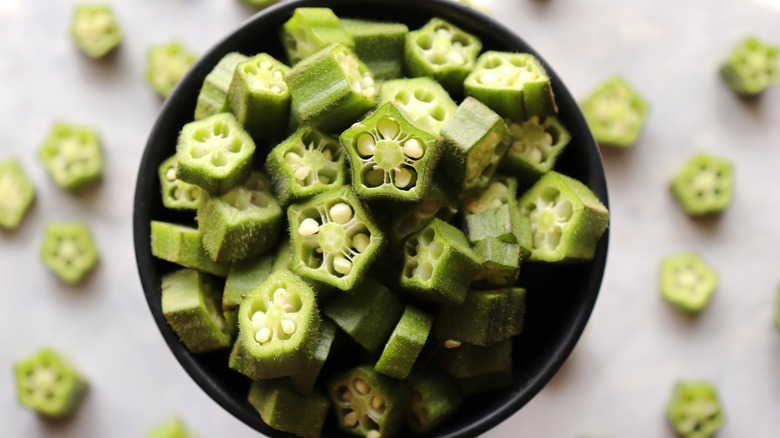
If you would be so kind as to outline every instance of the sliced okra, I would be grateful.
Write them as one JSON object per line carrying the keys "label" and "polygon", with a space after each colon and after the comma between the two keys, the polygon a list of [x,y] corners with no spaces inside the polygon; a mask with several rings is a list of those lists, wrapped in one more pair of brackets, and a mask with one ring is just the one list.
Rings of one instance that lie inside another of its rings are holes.
{"label": "sliced okra", "polygon": [[85,54],[91,58],[98,59],[103,57],[118,47],[122,39],[122,33],[115,16],[109,6],[105,4],[82,4],[76,6],[70,26],[70,33],[77,47]]}
{"label": "sliced okra", "polygon": [[255,142],[230,113],[220,113],[202,120],[191,122],[183,127],[177,145],[177,168],[176,177],[180,180],[200,187],[210,194],[223,194],[245,181],[249,177],[255,146]]}
{"label": "sliced okra", "polygon": [[[464,213],[464,228],[470,242],[474,245],[486,239],[498,239],[509,244],[520,244],[519,249],[523,259],[530,254],[530,237],[527,231],[528,225],[520,213],[517,200],[518,182],[516,178],[502,175],[494,175],[487,188],[471,190],[460,196],[461,208]],[[484,265],[489,260],[499,261],[493,258],[498,256],[502,253],[494,251],[513,251],[511,247],[501,248],[495,245],[488,247],[483,245],[480,259]],[[516,260],[509,265],[516,265],[520,261]],[[501,259],[510,254],[507,252]]]}
{"label": "sliced okra", "polygon": [[585,185],[574,179],[551,170],[546,174],[520,199],[519,206],[521,215],[529,224],[524,229],[531,237],[531,252],[529,260],[548,262],[571,261],[587,261],[593,258],[597,246],[609,222],[609,213],[607,209]]}
{"label": "sliced okra", "polygon": [[449,375],[458,379],[467,378],[511,372],[512,366],[512,339],[510,338],[485,346],[478,346],[465,343],[452,342],[448,340],[444,342],[444,349],[440,350],[438,354],[439,364]]}
{"label": "sliced okra", "polygon": [[351,164],[352,174],[352,183],[355,193],[362,199],[386,199],[402,201],[419,201],[427,194],[433,175],[433,170],[440,154],[440,147],[435,137],[411,124],[393,103],[388,102],[384,104],[368,118],[354,124],[340,136],[340,140],[345,149]]}
{"label": "sliced okra", "polygon": [[293,67],[285,77],[292,97],[292,109],[294,116],[302,122],[330,132],[339,131],[376,106],[377,89],[371,72],[348,47],[342,44],[334,44],[323,49]]}
{"label": "sliced okra", "polygon": [[481,346],[487,346],[522,333],[525,313],[525,290],[520,288],[506,288],[489,290],[475,290],[469,291],[463,304],[456,307],[443,307],[437,316],[433,331],[434,336],[440,339],[451,340],[458,342]]}
{"label": "sliced okra", "polygon": [[176,178],[177,166],[178,168],[176,154],[163,162],[159,167],[158,172],[162,193],[162,201],[164,206],[171,209],[188,210],[196,210],[200,202],[202,192],[198,186],[186,183]]}
{"label": "sliced okra", "polygon": [[379,103],[391,102],[401,109],[408,119],[418,127],[423,130],[438,137],[443,125],[457,111],[457,105],[440,84],[428,77],[390,80],[381,85]]}
{"label": "sliced okra", "polygon": [[330,400],[316,392],[304,395],[294,391],[289,382],[285,378],[252,382],[247,401],[257,410],[264,423],[277,430],[306,438],[315,438],[320,437],[330,406]]}
{"label": "sliced okra", "polygon": [[228,99],[228,91],[236,69],[238,64],[248,59],[248,57],[238,52],[231,52],[224,56],[206,77],[204,81],[198,96],[195,112],[194,119],[199,120],[209,117],[215,114],[229,110]]}
{"label": "sliced okra", "polygon": [[466,235],[470,243],[476,243],[482,240],[490,238],[495,238],[510,243],[517,243],[517,237],[520,227],[520,218],[518,210],[514,200],[509,203],[482,212],[465,215]]}
{"label": "sliced okra", "polygon": [[146,438],[196,438],[196,436],[190,432],[182,420],[178,417],[173,417],[162,422],[156,425],[146,433]]}
{"label": "sliced okra", "polygon": [[405,37],[409,30],[405,24],[348,19],[340,19],[341,25],[352,38],[355,45],[355,53],[369,68],[376,79],[384,80],[398,78],[403,76],[403,65]]}
{"label": "sliced okra", "polygon": [[495,175],[487,187],[466,192],[460,196],[460,203],[464,214],[468,215],[473,214],[477,214],[512,203],[517,197],[518,183],[516,178],[502,175]]}
{"label": "sliced okra", "polygon": [[38,151],[38,156],[50,175],[57,185],[64,189],[75,193],[102,180],[103,168],[103,162],[102,149],[97,134],[93,128],[61,122],[55,122],[50,131],[49,135]]}
{"label": "sliced okra", "polygon": [[445,174],[462,192],[477,188],[483,188],[488,186],[502,158],[509,148],[512,137],[503,119],[497,114],[477,100],[468,96],[461,104],[451,118],[445,122],[441,130],[441,135],[443,139],[443,152],[441,168]]}
{"label": "sliced okra", "polygon": [[11,230],[18,228],[34,201],[36,196],[34,187],[16,159],[7,159],[0,162],[0,228]]}
{"label": "sliced okra", "polygon": [[705,381],[686,381],[677,383],[674,388],[672,396],[667,406],[667,418],[672,427],[679,436],[685,438],[708,438],[715,434],[723,425],[725,416],[715,387],[712,383]]}
{"label": "sliced okra", "polygon": [[233,78],[229,86],[227,99],[230,110],[248,133],[257,141],[261,139],[272,140],[277,140],[285,135],[290,115],[291,96],[287,85],[284,79],[290,68],[266,53],[261,53],[242,62],[236,66]]}
{"label": "sliced okra", "polygon": [[482,54],[477,61],[475,68],[465,80],[464,85],[466,94],[479,100],[503,117],[513,120],[523,120],[535,116],[543,116],[555,114],[557,109],[549,77],[540,62],[532,54],[489,51]]}
{"label": "sliced okra", "polygon": [[599,144],[621,147],[631,147],[637,140],[648,116],[649,106],[645,99],[637,93],[635,89],[621,77],[616,76],[604,82],[581,103],[583,113],[594,137]]}
{"label": "sliced okra", "polygon": [[340,429],[349,434],[370,438],[387,437],[394,436],[403,425],[403,418],[410,399],[410,394],[408,388],[392,378],[381,375],[369,366],[362,366],[351,370],[331,380],[328,385],[329,394]]}
{"label": "sliced okra", "polygon": [[391,334],[385,346],[383,351],[374,368],[377,372],[396,379],[405,380],[409,375],[428,338],[434,318],[413,306],[407,305],[400,320]]}
{"label": "sliced okra", "polygon": [[163,275],[161,293],[162,311],[165,319],[187,348],[194,353],[203,353],[228,348],[232,339],[232,328],[228,326],[224,317],[221,304],[222,298],[222,287],[216,280],[201,272],[190,269],[184,269]]}
{"label": "sliced okra", "polygon": [[671,185],[671,189],[679,204],[689,216],[699,216],[719,213],[726,209],[732,199],[734,180],[732,163],[720,157],[706,153],[698,153],[687,162],[675,177]]}
{"label": "sliced okra", "polygon": [[99,261],[99,256],[90,232],[86,225],[79,223],[50,223],[46,228],[41,253],[42,260],[49,270],[55,274],[63,281],[69,284],[78,284],[95,268]]}
{"label": "sliced okra", "polygon": [[696,253],[683,253],[664,258],[661,265],[661,292],[664,299],[670,303],[686,311],[694,313],[701,311],[708,303],[717,286],[718,277],[715,271]]}
{"label": "sliced okra", "polygon": [[344,186],[319,195],[304,203],[296,204],[288,208],[288,221],[290,225],[292,252],[291,269],[300,275],[310,280],[330,285],[346,292],[363,279],[364,274],[379,255],[384,243],[384,235],[349,187]]}
{"label": "sliced okra", "polygon": [[275,191],[281,204],[286,205],[307,199],[327,191],[344,185],[346,181],[345,157],[341,145],[337,139],[315,128],[303,125],[292,136],[274,148],[269,154],[265,165],[268,173],[274,183]]}
{"label": "sliced okra", "polygon": [[540,117],[534,116],[523,122],[508,122],[509,128],[513,138],[510,148],[500,163],[500,169],[517,176],[528,183],[534,182],[544,174],[553,168],[558,158],[570,141],[571,135],[555,116]]}
{"label": "sliced okra", "polygon": [[63,418],[68,417],[75,413],[88,389],[88,382],[68,361],[64,356],[48,348],[43,348],[31,356],[16,362],[14,366],[18,402],[23,406],[34,411],[43,416],[53,418]]}
{"label": "sliced okra", "polygon": [[290,19],[283,25],[282,36],[284,45],[290,64],[294,65],[307,58],[324,48],[333,44],[343,44],[353,50],[356,46],[351,36],[344,28],[339,19],[330,8],[297,8]]}
{"label": "sliced okra", "polygon": [[523,256],[523,252],[520,244],[507,242],[497,238],[487,238],[477,242],[474,246],[474,253],[481,262],[481,270],[474,278],[471,284],[479,288],[488,288],[496,286],[508,286],[514,284],[518,276]]}
{"label": "sliced okra", "polygon": [[453,226],[439,219],[433,219],[426,227],[406,239],[404,246],[404,264],[400,284],[410,293],[423,300],[450,305],[459,305],[464,301],[470,282],[480,269],[480,264],[470,247],[464,234]]}
{"label": "sliced okra", "polygon": [[328,320],[323,320],[320,329],[320,334],[317,346],[312,357],[307,360],[302,371],[291,376],[290,382],[295,390],[301,393],[306,394],[311,393],[322,368],[330,354],[331,349],[336,335],[336,326]]}
{"label": "sliced okra", "polygon": [[170,95],[180,81],[186,74],[195,62],[198,57],[176,41],[158,44],[151,47],[147,53],[146,80],[155,92],[164,99]]}
{"label": "sliced okra", "polygon": [[207,253],[202,243],[200,233],[198,229],[181,225],[157,221],[151,221],[151,248],[153,256],[179,265],[222,277],[228,276],[228,265],[214,262]]}
{"label": "sliced okra", "polygon": [[778,70],[778,61],[780,53],[780,47],[762,41],[754,37],[749,37],[733,48],[727,59],[723,62],[720,68],[720,73],[734,92],[741,95],[754,96],[780,81],[780,74]]}
{"label": "sliced okra", "polygon": [[462,401],[462,397],[452,379],[446,375],[439,372],[429,371],[417,377],[413,377],[408,381],[412,393],[410,405],[406,415],[406,424],[416,433],[421,435],[428,434],[453,415],[459,407]]}
{"label": "sliced okra", "polygon": [[272,265],[273,258],[271,254],[267,254],[260,258],[249,260],[243,262],[231,264],[226,281],[222,301],[222,309],[224,313],[227,324],[232,330],[237,329],[237,321],[238,309],[243,299],[255,289],[273,272]]}
{"label": "sliced okra", "polygon": [[418,30],[410,32],[406,35],[404,58],[407,71],[411,77],[432,77],[451,93],[458,95],[463,93],[463,81],[475,67],[477,57],[482,48],[482,43],[477,37],[444,20],[437,18],[433,18],[424,26]]}

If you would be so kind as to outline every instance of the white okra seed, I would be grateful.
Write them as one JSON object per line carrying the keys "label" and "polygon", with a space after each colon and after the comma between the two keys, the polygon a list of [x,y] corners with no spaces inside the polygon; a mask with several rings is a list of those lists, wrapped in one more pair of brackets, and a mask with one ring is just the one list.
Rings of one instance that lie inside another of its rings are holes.
{"label": "white okra seed", "polygon": [[335,271],[341,274],[346,275],[350,273],[352,269],[352,263],[346,258],[342,256],[336,256],[333,261],[333,266]]}
{"label": "white okra seed", "polygon": [[364,156],[372,156],[374,152],[375,146],[375,141],[372,135],[366,133],[360,136],[357,141],[357,148],[359,153]]}
{"label": "white okra seed", "polygon": [[170,167],[166,172],[166,178],[168,181],[172,181],[176,180],[176,168],[174,167]]}
{"label": "white okra seed", "polygon": [[287,335],[291,335],[295,333],[296,327],[294,322],[288,319],[284,319],[281,323],[281,327],[283,332]]}
{"label": "white okra seed", "polygon": [[369,246],[370,242],[370,237],[363,233],[359,233],[352,237],[352,245],[358,252],[362,253]]}
{"label": "white okra seed", "polygon": [[271,331],[267,328],[263,327],[257,332],[255,337],[256,341],[262,344],[267,342],[270,340],[271,336]]}
{"label": "white okra seed", "polygon": [[353,214],[352,208],[348,204],[344,203],[339,203],[332,206],[329,211],[331,217],[333,221],[339,224],[345,224],[352,218]]}
{"label": "white okra seed", "polygon": [[418,159],[422,157],[424,153],[423,147],[419,140],[415,138],[411,138],[404,143],[403,148],[403,152],[406,156],[414,159]]}
{"label": "white okra seed", "polygon": [[343,418],[343,422],[346,426],[351,427],[355,426],[357,424],[358,420],[358,415],[353,411],[344,416]]}
{"label": "white okra seed", "polygon": [[384,405],[384,401],[382,397],[376,396],[372,399],[371,404],[374,409],[379,409]]}
{"label": "white okra seed", "polygon": [[301,163],[302,159],[302,157],[296,153],[294,152],[289,152],[285,154],[285,161],[290,164],[297,164]]}
{"label": "white okra seed", "polygon": [[400,127],[398,123],[391,118],[387,117],[382,119],[377,122],[377,129],[381,135],[385,139],[392,139],[396,137],[400,131]]}
{"label": "white okra seed", "polygon": [[297,180],[305,180],[311,172],[311,168],[308,166],[302,166],[300,167],[294,171],[294,178]]}
{"label": "white okra seed", "polygon": [[370,389],[369,386],[364,380],[360,379],[356,379],[354,383],[355,388],[358,393],[362,395],[367,395]]}
{"label": "white okra seed", "polygon": [[352,391],[348,390],[342,394],[342,400],[347,401],[351,401],[353,397],[353,395]]}
{"label": "white okra seed", "polygon": [[375,430],[371,430],[366,434],[366,438],[381,438],[381,435],[379,431]]}
{"label": "white okra seed", "polygon": [[305,236],[310,236],[316,234],[319,230],[319,223],[315,219],[309,218],[305,218],[301,223],[298,231],[300,235]]}
{"label": "white okra seed", "polygon": [[404,168],[395,170],[395,186],[399,188],[405,188],[411,183],[412,179],[412,175],[410,171]]}
{"label": "white okra seed", "polygon": [[285,297],[287,292],[286,289],[282,288],[278,288],[274,291],[273,296],[273,301],[275,304],[279,304],[283,303]]}
{"label": "white okra seed", "polygon": [[461,342],[456,340],[449,339],[444,342],[444,348],[448,349],[452,349],[457,348],[461,346]]}
{"label": "white okra seed", "polygon": [[265,325],[266,319],[265,313],[261,311],[257,311],[252,315],[252,319],[251,320],[252,324],[256,329],[260,329],[261,328]]}

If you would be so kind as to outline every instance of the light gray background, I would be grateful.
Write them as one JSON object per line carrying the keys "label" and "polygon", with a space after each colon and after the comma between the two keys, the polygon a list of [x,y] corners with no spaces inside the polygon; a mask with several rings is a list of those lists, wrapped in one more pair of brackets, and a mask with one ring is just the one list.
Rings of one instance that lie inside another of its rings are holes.
{"label": "light gray background", "polygon": [[[612,208],[612,242],[603,289],[586,337],[577,353],[539,396],[486,437],[577,437],[587,433],[619,437],[670,437],[662,412],[675,379],[704,377],[717,383],[729,418],[720,437],[772,437],[780,427],[780,335],[771,326],[780,255],[780,174],[780,87],[769,91],[754,105],[736,99],[716,75],[717,64],[733,44],[749,33],[780,44],[780,0],[483,0],[493,13],[545,56],[576,96],[582,97],[604,77],[620,72],[651,101],[652,112],[640,142],[632,151],[604,151]],[[180,368],[159,334],[149,314],[136,273],[131,234],[132,197],[139,158],[161,102],[143,82],[145,51],[152,44],[175,38],[201,54],[251,14],[235,0],[138,0],[112,3],[125,32],[124,44],[112,63],[95,63],[77,53],[66,34],[74,0],[0,0],[0,157],[17,156],[38,189],[38,202],[19,231],[0,234],[0,295],[0,437],[140,437],[157,422],[177,413],[203,437],[250,437],[258,435],[214,404]],[[73,422],[50,427],[16,405],[11,363],[46,344],[64,351],[91,380],[92,390]],[[106,179],[99,188],[77,198],[57,190],[34,156],[54,118],[98,126],[106,151]],[[699,149],[728,156],[736,165],[736,196],[729,210],[717,221],[695,222],[682,215],[667,191],[668,180],[685,159]],[[85,220],[93,229],[103,262],[82,288],[64,287],[39,262],[38,250],[46,221]],[[696,319],[686,318],[660,300],[657,290],[658,264],[663,255],[686,250],[699,250],[721,275],[720,287],[707,311]]]}

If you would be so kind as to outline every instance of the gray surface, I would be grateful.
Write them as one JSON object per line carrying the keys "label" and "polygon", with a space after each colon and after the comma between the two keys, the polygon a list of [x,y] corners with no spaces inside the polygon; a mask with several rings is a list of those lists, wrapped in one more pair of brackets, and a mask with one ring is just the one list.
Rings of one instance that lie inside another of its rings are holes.
{"label": "gray surface", "polygon": [[[708,378],[718,383],[729,417],[721,437],[771,437],[780,427],[780,335],[770,327],[780,248],[780,188],[776,166],[780,158],[780,87],[769,92],[754,106],[734,98],[715,74],[717,63],[734,42],[750,32],[780,44],[780,3],[776,0],[644,0],[485,0],[494,13],[546,57],[576,96],[582,96],[605,76],[622,72],[652,103],[652,115],[636,149],[605,154],[612,205],[612,243],[604,287],[587,336],[579,351],[547,388],[522,411],[485,436],[576,437],[586,433],[625,437],[670,437],[662,413],[673,382],[679,378]],[[131,238],[132,193],[142,149],[160,104],[142,80],[145,50],[150,44],[176,37],[201,54],[250,14],[234,0],[143,0],[112,2],[127,35],[120,53],[110,64],[96,64],[79,55],[65,35],[74,0],[0,0],[0,157],[17,156],[38,188],[38,203],[19,232],[0,234],[0,268],[4,276],[0,321],[0,423],[2,437],[139,437],[155,423],[177,412],[203,437],[249,437],[257,435],[217,406],[183,372],[163,342],[147,310],[136,273]],[[92,391],[73,422],[50,427],[16,405],[10,363],[43,345],[52,345],[67,353],[92,381]],[[79,198],[59,192],[35,160],[35,152],[54,118],[98,126],[107,151],[107,178],[101,187]],[[736,197],[729,211],[717,221],[693,222],[680,213],[666,189],[667,182],[681,162],[695,150],[713,151],[729,157],[736,165]],[[85,220],[93,229],[104,261],[83,288],[64,287],[37,260],[44,223],[56,220]],[[722,282],[709,309],[697,319],[687,319],[661,301],[657,292],[658,262],[664,254],[691,249],[700,251],[719,272]]]}

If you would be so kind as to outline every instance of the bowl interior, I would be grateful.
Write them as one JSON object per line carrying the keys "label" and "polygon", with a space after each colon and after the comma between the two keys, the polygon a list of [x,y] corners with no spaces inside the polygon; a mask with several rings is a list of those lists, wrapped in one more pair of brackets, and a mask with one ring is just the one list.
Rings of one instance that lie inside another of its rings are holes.
{"label": "bowl interior", "polygon": [[[183,125],[192,120],[197,96],[203,80],[224,54],[234,51],[250,54],[265,52],[285,60],[279,37],[279,29],[297,6],[324,6],[332,8],[339,16],[401,22],[415,30],[433,17],[441,17],[478,36],[484,44],[484,49],[531,53],[540,58],[550,76],[559,108],[559,118],[572,134],[572,140],[556,166],[557,170],[584,182],[604,204],[608,205],[606,185],[599,152],[575,101],[556,74],[532,48],[506,28],[482,14],[447,0],[304,0],[283,3],[260,12],[211,50],[195,65],[163,107],[146,146],[137,182],[134,217],[134,233],[137,263],[148,305],[164,338],[185,370],[214,400],[246,424],[269,436],[289,436],[267,427],[246,400],[250,381],[227,368],[228,353],[192,354],[182,345],[162,315],[160,299],[161,276],[177,267],[152,257],[150,247],[150,220],[158,220],[194,224],[192,213],[184,214],[165,209],[161,202],[157,168],[168,157],[174,154],[178,134]],[[435,432],[434,437],[469,437],[484,432],[510,416],[541,390],[568,357],[580,336],[595,303],[605,266],[608,236],[608,229],[597,250],[594,260],[588,263],[562,266],[526,264],[521,271],[521,286],[528,288],[526,321],[523,335],[515,338],[513,352],[513,381],[507,389],[468,399],[455,418]],[[323,436],[341,436],[330,419]]]}

